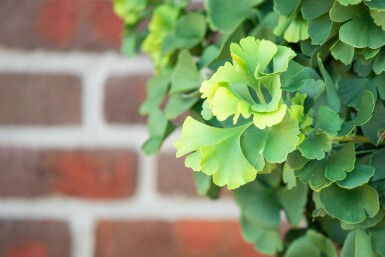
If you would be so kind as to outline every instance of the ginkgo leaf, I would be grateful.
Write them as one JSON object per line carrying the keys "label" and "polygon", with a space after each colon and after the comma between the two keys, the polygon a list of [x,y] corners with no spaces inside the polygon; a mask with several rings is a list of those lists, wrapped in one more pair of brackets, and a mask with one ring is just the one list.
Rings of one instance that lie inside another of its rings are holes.
{"label": "ginkgo leaf", "polygon": [[227,185],[229,189],[234,189],[255,179],[257,171],[248,161],[241,150],[240,139],[241,135],[250,124],[235,128],[217,128],[206,125],[197,121],[190,117],[188,117],[183,124],[182,135],[174,144],[177,149],[177,157],[190,153],[200,151],[201,155],[200,170],[208,175],[213,175],[213,182],[219,186]]}
{"label": "ginkgo leaf", "polygon": [[177,60],[177,63],[172,73],[171,80],[171,86],[170,93],[174,94],[175,93],[179,93],[194,90],[199,88],[201,83],[201,77],[198,71],[192,56],[188,50],[184,50],[179,53]]}
{"label": "ginkgo leaf", "polygon": [[364,13],[365,10],[363,10],[362,6],[358,5],[351,5],[345,6],[341,5],[338,1],[335,1],[332,7],[329,12],[330,17],[332,21],[340,23],[348,21],[352,19],[357,16],[359,16]]}
{"label": "ginkgo leaf", "polygon": [[329,12],[329,11],[333,5],[334,1],[335,0],[312,1],[314,0],[302,0],[301,9],[303,17],[307,20],[309,20],[317,18]]}
{"label": "ginkgo leaf", "polygon": [[124,19],[125,23],[128,24],[134,24],[139,20],[143,13],[146,7],[146,0],[135,0],[131,1],[121,0],[114,0],[114,12],[119,16]]}
{"label": "ginkgo leaf", "polygon": [[[385,71],[385,51],[380,51],[377,55],[373,63],[373,70],[376,74],[380,74]],[[384,14],[385,16],[385,11]]]}
{"label": "ginkgo leaf", "polygon": [[295,174],[298,176],[301,181],[305,183],[309,183],[310,187],[314,190],[318,191],[324,187],[329,186],[333,181],[337,181],[342,180],[346,178],[346,173],[352,171],[354,167],[355,159],[355,153],[354,144],[350,143],[339,151],[321,160],[313,160],[307,163],[302,169],[296,170]]}
{"label": "ginkgo leaf", "polygon": [[373,177],[375,169],[374,167],[367,165],[360,164],[356,164],[354,170],[348,173],[345,179],[342,180],[337,182],[338,186],[342,187],[343,188],[351,189],[362,185],[368,182],[371,177]]}
{"label": "ginkgo leaf", "polygon": [[159,151],[163,142],[168,135],[175,129],[175,126],[170,123],[166,118],[163,112],[156,107],[149,115],[147,126],[148,127],[149,137],[142,147],[144,152],[148,155],[153,154]]}
{"label": "ginkgo leaf", "polygon": [[381,11],[374,10],[370,10],[370,14],[374,22],[377,26],[381,26],[383,31],[385,31],[385,10]]}
{"label": "ginkgo leaf", "polygon": [[338,255],[333,243],[330,239],[326,237],[322,234],[310,229],[306,233],[306,234],[298,238],[293,242],[289,246],[284,256],[285,257],[296,257],[300,256],[315,257],[337,257]]}
{"label": "ginkgo leaf", "polygon": [[372,113],[374,109],[375,104],[375,100],[371,92],[367,90],[365,90],[363,95],[362,98],[358,113],[354,120],[355,124],[358,126],[360,126],[364,124],[369,121],[372,116]]}
{"label": "ginkgo leaf", "polygon": [[[281,100],[282,92],[280,80],[280,74],[288,69],[289,62],[294,56],[294,52],[287,47],[277,46],[272,42],[264,40],[257,40],[251,36],[241,40],[239,44],[232,44],[230,47],[233,64],[227,63],[219,68],[210,79],[203,82],[200,90],[202,93],[202,98],[207,98],[208,107],[212,110],[213,115],[217,117],[218,120],[223,121],[232,115],[234,124],[236,124],[240,116],[247,118],[252,116],[255,126],[261,129],[273,126],[281,122],[285,115],[287,107]],[[267,95],[264,95],[263,91],[269,95],[269,101],[266,100]],[[254,90],[255,93],[253,97],[249,90]]]}
{"label": "ginkgo leaf", "polygon": [[359,229],[358,229],[349,233],[344,244],[343,249],[342,247],[341,257],[357,257],[364,256],[371,257],[375,257],[378,255],[374,252],[370,236],[363,230]]}
{"label": "ginkgo leaf", "polygon": [[166,73],[159,75],[152,78],[147,81],[146,89],[147,93],[147,95],[146,99],[142,104],[140,107],[140,113],[143,114],[148,114],[155,109],[158,108],[166,94],[170,84],[171,78],[171,77],[170,73]]}
{"label": "ginkgo leaf", "polygon": [[300,134],[299,130],[298,125],[295,120],[291,119],[290,115],[286,115],[282,122],[269,128],[262,130],[256,128],[252,131],[246,134],[242,138],[243,141],[247,141],[254,142],[255,146],[255,151],[257,154],[261,153],[267,161],[271,163],[280,163],[287,159],[288,154],[295,150],[299,139],[298,135]]}
{"label": "ginkgo leaf", "polygon": [[338,219],[346,223],[352,224],[356,224],[362,222],[368,217],[372,217],[378,213],[379,209],[379,201],[377,193],[374,189],[369,186],[365,185],[350,190],[341,188],[336,185],[332,185],[320,191],[320,199],[326,211],[330,216]]}
{"label": "ginkgo leaf", "polygon": [[231,0],[224,1],[220,0],[205,0],[205,8],[208,14],[208,19],[212,28],[215,30],[219,30],[223,33],[230,33],[234,31],[244,20],[252,14],[252,7],[263,2],[265,0],[243,0],[245,1]]}
{"label": "ginkgo leaf", "polygon": [[381,0],[364,0],[365,5],[366,5],[372,10],[377,10],[384,11],[385,9],[385,2]]}
{"label": "ginkgo leaf", "polygon": [[325,156],[325,152],[329,152],[332,148],[332,145],[329,136],[325,133],[312,133],[306,137],[302,143],[298,146],[298,150],[302,153],[303,156],[309,159],[316,159],[320,160],[324,158]]}
{"label": "ginkgo leaf", "polygon": [[351,63],[353,61],[354,53],[354,47],[353,47],[342,42],[338,40],[334,45],[330,48],[332,56],[337,60],[339,60],[345,64],[347,65]]}
{"label": "ginkgo leaf", "polygon": [[296,43],[300,41],[305,40],[309,38],[308,29],[308,24],[306,20],[299,14],[296,14],[298,15],[288,17],[284,16],[281,16],[275,29],[274,28],[274,33],[278,36],[283,36],[285,40],[289,42]]}
{"label": "ginkgo leaf", "polygon": [[319,110],[318,118],[314,129],[316,130],[318,129],[330,135],[335,136],[336,136],[341,129],[341,128],[343,121],[335,111],[326,106],[322,106]]}
{"label": "ginkgo leaf", "polygon": [[354,169],[355,159],[355,149],[353,143],[349,143],[337,152],[327,157],[327,162],[325,172],[325,177],[332,181],[337,181],[345,179],[348,174],[345,173],[350,172]]}
{"label": "ginkgo leaf", "polygon": [[341,4],[346,6],[349,5],[354,5],[358,4],[362,2],[362,0],[336,0]]}
{"label": "ginkgo leaf", "polygon": [[175,50],[176,49],[187,49],[191,48],[201,42],[205,35],[206,31],[206,24],[205,17],[201,14],[197,12],[191,12],[181,17],[177,22],[174,29],[167,34],[162,43],[162,51],[167,53]]}
{"label": "ginkgo leaf", "polygon": [[301,2],[301,0],[274,0],[274,8],[280,15],[287,16],[291,15],[297,8]]}
{"label": "ginkgo leaf", "polygon": [[325,14],[321,16],[310,20],[308,20],[308,33],[310,37],[312,40],[312,44],[316,45],[320,45],[325,43],[328,39],[331,33],[332,29],[332,23],[333,23],[330,19],[329,14]]}
{"label": "ginkgo leaf", "polygon": [[[370,16],[358,16],[342,25],[339,31],[339,37],[341,41],[347,44],[357,48],[363,48],[367,47],[372,49],[376,49],[384,45],[385,45],[385,32],[380,27],[375,24]],[[360,35],[357,35],[356,31],[361,31]]]}

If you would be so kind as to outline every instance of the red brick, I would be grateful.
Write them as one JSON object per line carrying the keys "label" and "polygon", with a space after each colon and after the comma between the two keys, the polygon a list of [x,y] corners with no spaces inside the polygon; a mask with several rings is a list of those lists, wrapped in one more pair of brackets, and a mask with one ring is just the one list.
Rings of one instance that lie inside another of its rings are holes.
{"label": "red brick", "polygon": [[106,121],[115,124],[144,124],[147,119],[139,114],[139,109],[146,96],[145,90],[146,86],[146,81],[149,77],[149,75],[126,75],[122,76],[113,76],[107,79],[105,86],[104,113]]}
{"label": "red brick", "polygon": [[0,256],[9,257],[66,257],[70,256],[70,251],[71,247],[70,242],[70,233],[67,224],[63,222],[49,221],[42,221],[24,220],[20,221],[10,220],[0,220]]}
{"label": "red brick", "polygon": [[96,231],[96,257],[181,257],[261,257],[266,256],[257,253],[250,244],[245,243],[241,237],[238,223],[235,221],[207,221],[201,220],[187,221],[168,222],[160,221],[103,221],[98,224]]}
{"label": "red brick", "polygon": [[45,48],[58,50],[79,49],[89,51],[118,49],[120,45],[123,23],[113,12],[112,1],[106,0],[43,0],[25,1],[3,0],[0,3],[0,36],[0,45],[7,47],[27,49]]}
{"label": "red brick", "polygon": [[[191,168],[186,168],[184,163],[185,159],[184,157],[176,158],[175,153],[162,153],[158,155],[157,172],[157,188],[159,193],[166,196],[177,197],[198,197],[196,192],[196,188],[194,178],[194,172]],[[231,193],[225,186],[221,190],[221,197],[226,198],[231,197]]]}
{"label": "red brick", "polygon": [[38,241],[36,242],[31,242],[16,244],[10,247],[9,247],[8,251],[6,255],[8,257],[23,257],[27,256],[40,257],[46,257],[48,256],[47,251],[47,246],[43,243]]}
{"label": "red brick", "polygon": [[0,76],[0,124],[7,125],[71,125],[80,124],[81,120],[81,82],[79,77],[65,74],[45,74],[1,73]]}
{"label": "red brick", "polygon": [[59,46],[63,46],[68,45],[75,36],[76,31],[79,20],[79,11],[78,0],[71,0],[61,1],[53,0],[49,0],[44,3],[38,22],[41,33],[50,41],[55,44]]}
{"label": "red brick", "polygon": [[134,194],[137,180],[137,159],[135,154],[128,150],[114,149],[92,150],[40,150],[8,148],[2,148],[0,151],[0,196],[5,197],[35,197],[55,194],[92,199],[114,199],[130,197]]}
{"label": "red brick", "polygon": [[157,175],[157,186],[159,193],[169,196],[182,197],[195,197],[197,196],[194,179],[194,175],[192,170],[185,167],[184,162],[184,158],[176,158],[174,153],[163,153],[158,156],[158,162],[157,166],[158,170]]}

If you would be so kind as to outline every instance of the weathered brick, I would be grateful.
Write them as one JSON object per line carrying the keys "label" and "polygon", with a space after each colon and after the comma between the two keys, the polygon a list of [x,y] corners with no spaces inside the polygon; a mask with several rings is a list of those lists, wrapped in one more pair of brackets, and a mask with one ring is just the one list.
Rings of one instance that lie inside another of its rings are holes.
{"label": "weathered brick", "polygon": [[141,104],[145,98],[146,81],[149,77],[149,75],[125,75],[123,76],[112,76],[108,78],[105,84],[104,114],[107,122],[117,124],[127,124],[144,123],[147,119],[139,114],[139,109]]}
{"label": "weathered brick", "polygon": [[12,220],[0,220],[0,256],[5,257],[24,257],[28,256],[35,257],[66,257],[70,256],[70,251],[71,247],[70,242],[70,233],[67,224],[63,222],[49,221],[44,221],[22,220],[18,221]]}
{"label": "weathered brick", "polygon": [[34,74],[12,73],[0,73],[0,124],[7,125],[74,125],[81,123],[81,82],[78,76],[62,74]]}
{"label": "weathered brick", "polygon": [[29,49],[43,48],[61,50],[76,49],[80,49],[88,51],[118,49],[120,45],[123,23],[113,12],[112,5],[112,1],[106,0],[44,0],[24,1],[2,0],[0,3],[0,45],[7,47]]}
{"label": "weathered brick", "polygon": [[98,225],[96,231],[96,257],[181,257],[246,257],[260,257],[265,256],[255,252],[252,245],[245,243],[241,237],[238,223],[234,221],[211,221],[197,220],[193,221],[185,220],[175,222],[153,221],[101,221]]}
{"label": "weathered brick", "polygon": [[92,199],[113,199],[130,197],[134,194],[137,181],[137,158],[135,154],[128,150],[110,149],[90,150],[92,149],[72,150],[41,150],[10,148],[0,148],[0,196],[5,197],[35,197],[55,194]]}

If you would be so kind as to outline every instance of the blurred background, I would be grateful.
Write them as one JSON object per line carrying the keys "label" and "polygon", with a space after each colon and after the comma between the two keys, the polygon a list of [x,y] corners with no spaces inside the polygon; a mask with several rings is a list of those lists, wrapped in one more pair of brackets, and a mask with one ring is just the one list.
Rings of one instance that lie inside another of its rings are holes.
{"label": "blurred background", "polygon": [[184,169],[183,160],[176,160],[171,141],[167,142],[161,154],[154,157],[144,157],[139,148],[146,138],[145,119],[138,114],[138,108],[145,95],[145,81],[151,74],[151,63],[143,55],[130,59],[119,54],[123,23],[114,15],[111,0],[0,0],[0,257],[207,257],[245,257],[262,256],[255,253],[251,246],[242,241],[237,220],[239,211],[227,193],[219,202],[196,197],[191,170]]}

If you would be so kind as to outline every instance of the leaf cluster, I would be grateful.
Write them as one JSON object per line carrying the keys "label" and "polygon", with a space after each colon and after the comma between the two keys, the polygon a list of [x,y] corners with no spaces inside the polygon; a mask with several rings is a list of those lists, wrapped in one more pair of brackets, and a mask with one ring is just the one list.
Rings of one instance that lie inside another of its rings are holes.
{"label": "leaf cluster", "polygon": [[[114,0],[115,12],[126,22],[122,50],[131,56],[140,50],[150,56],[154,64],[154,77],[147,83],[147,98],[139,111],[148,117],[149,138],[143,146],[144,153],[151,154],[158,152],[163,142],[180,124],[181,117],[189,115],[183,122],[181,136],[175,142],[177,157],[186,156],[185,164],[194,171],[198,194],[217,199],[223,186],[233,191],[233,195],[241,210],[240,224],[245,241],[253,244],[259,252],[287,257],[295,256],[338,257],[336,247],[341,248],[342,257],[385,256],[384,238],[385,234],[385,86],[385,1],[378,0],[205,0],[203,6],[196,6],[187,0]],[[282,239],[279,230],[282,211],[291,227]]]}

